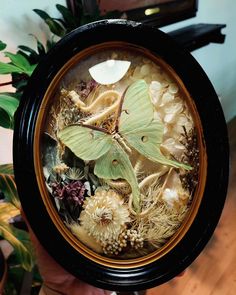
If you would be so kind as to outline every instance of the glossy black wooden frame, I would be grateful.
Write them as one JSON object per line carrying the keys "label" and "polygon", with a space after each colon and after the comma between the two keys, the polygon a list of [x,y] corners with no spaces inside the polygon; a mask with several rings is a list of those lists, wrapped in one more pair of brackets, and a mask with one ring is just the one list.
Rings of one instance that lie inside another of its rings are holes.
{"label": "glossy black wooden frame", "polygon": [[[220,217],[226,196],[228,181],[228,167],[229,157],[227,131],[226,124],[218,98],[207,76],[193,57],[177,45],[171,38],[161,31],[139,23],[129,22],[122,20],[105,20],[83,26],[64,37],[47,55],[36,68],[28,84],[15,118],[14,147],[14,165],[17,187],[24,211],[34,231],[45,248],[64,268],[79,278],[100,288],[123,291],[147,289],[168,281],[188,267],[199,254],[211,237]],[[195,102],[202,124],[208,160],[207,176],[205,189],[202,201],[195,219],[190,228],[181,241],[168,253],[156,261],[145,266],[131,269],[120,269],[104,266],[87,259],[79,253],[67,242],[56,228],[49,216],[40,195],[35,173],[33,151],[35,126],[41,103],[45,93],[54,77],[67,61],[83,49],[108,41],[122,41],[131,43],[148,49],[159,56],[172,67],[183,82]]]}

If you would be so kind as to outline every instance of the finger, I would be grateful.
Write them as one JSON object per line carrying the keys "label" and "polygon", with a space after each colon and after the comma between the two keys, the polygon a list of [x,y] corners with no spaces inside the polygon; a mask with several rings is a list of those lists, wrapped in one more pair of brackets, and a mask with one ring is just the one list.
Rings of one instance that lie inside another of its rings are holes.
{"label": "finger", "polygon": [[54,292],[58,292],[58,294],[73,295],[83,294],[84,295],[110,295],[111,293],[110,291],[106,291],[92,286],[84,282],[79,280],[68,272],[51,257],[43,247],[38,240],[31,227],[24,213],[22,211],[22,215],[27,225],[32,242],[34,245],[36,256],[38,266],[42,277],[44,282],[44,290],[46,294],[57,294]]}

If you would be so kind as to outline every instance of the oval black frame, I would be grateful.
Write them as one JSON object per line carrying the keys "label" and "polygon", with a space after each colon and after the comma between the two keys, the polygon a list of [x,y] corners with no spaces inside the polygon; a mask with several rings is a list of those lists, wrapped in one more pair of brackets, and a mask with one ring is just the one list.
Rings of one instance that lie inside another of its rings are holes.
{"label": "oval black frame", "polygon": [[[14,164],[16,183],[24,212],[39,240],[51,255],[66,269],[79,278],[91,284],[104,289],[123,291],[140,290],[150,288],[163,283],[176,276],[189,266],[200,253],[211,237],[221,215],[227,191],[228,179],[229,153],[227,129],[220,103],[212,85],[203,70],[192,56],[181,48],[166,34],[157,29],[130,21],[118,20],[104,20],[80,27],[67,35],[57,43],[39,64],[31,77],[16,114],[15,120],[14,143]],[[182,240],[169,252],[161,258],[154,262],[145,266],[131,269],[117,269],[101,265],[87,259],[69,245],[56,228],[48,214],[41,198],[35,174],[33,149],[35,126],[42,99],[51,81],[66,62],[77,53],[90,46],[108,41],[122,41],[138,45],[148,49],[162,58],[175,70],[194,100],[201,120],[208,159],[207,177],[204,195],[199,210],[190,228]]]}

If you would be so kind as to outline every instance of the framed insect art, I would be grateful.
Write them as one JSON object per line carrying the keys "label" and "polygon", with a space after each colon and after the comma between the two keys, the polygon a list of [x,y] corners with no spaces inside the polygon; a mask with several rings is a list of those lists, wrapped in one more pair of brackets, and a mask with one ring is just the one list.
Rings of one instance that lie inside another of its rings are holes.
{"label": "framed insect art", "polygon": [[217,96],[205,73],[191,55],[180,48],[165,34],[158,30],[139,23],[122,20],[104,20],[81,27],[64,37],[46,56],[34,72],[17,112],[14,142],[14,163],[17,186],[25,214],[39,239],[48,252],[66,269],[79,278],[104,289],[119,290],[135,290],[149,288],[167,281],[182,271],[196,258],[212,235],[220,216],[226,194],[228,171],[228,147],[226,125]]}

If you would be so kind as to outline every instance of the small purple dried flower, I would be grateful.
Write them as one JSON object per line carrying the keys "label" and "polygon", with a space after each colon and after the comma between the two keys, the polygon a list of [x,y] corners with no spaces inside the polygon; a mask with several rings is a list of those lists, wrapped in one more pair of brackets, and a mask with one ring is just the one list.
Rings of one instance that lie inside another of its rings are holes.
{"label": "small purple dried flower", "polygon": [[97,86],[97,82],[93,80],[90,80],[90,81],[86,83],[87,82],[82,81],[77,85],[77,89],[79,90],[81,97],[85,99],[86,98],[87,98],[91,91]]}
{"label": "small purple dried flower", "polygon": [[77,180],[75,181],[73,181],[67,184],[61,183],[54,183],[51,185],[52,189],[52,194],[54,197],[62,200],[63,199],[70,202],[74,203],[74,205],[77,205],[82,206],[84,201],[85,187],[83,183],[81,181]]}

